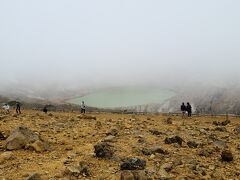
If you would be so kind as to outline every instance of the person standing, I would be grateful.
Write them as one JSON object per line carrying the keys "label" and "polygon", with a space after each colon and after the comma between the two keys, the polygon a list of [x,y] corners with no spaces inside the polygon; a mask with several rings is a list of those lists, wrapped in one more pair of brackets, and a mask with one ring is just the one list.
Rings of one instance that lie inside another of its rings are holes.
{"label": "person standing", "polygon": [[182,118],[185,118],[186,113],[187,109],[184,103],[184,101],[181,106],[182,116]]}
{"label": "person standing", "polygon": [[81,113],[84,113],[84,115],[86,111],[86,107],[84,101],[82,101],[81,108]]}
{"label": "person standing", "polygon": [[8,104],[4,104],[2,107],[5,111],[6,114],[9,114],[10,112],[10,106]]}
{"label": "person standing", "polygon": [[188,117],[191,117],[192,115],[192,107],[188,101],[187,104],[186,110],[187,108]]}
{"label": "person standing", "polygon": [[21,104],[18,102],[16,102],[16,112],[17,114],[21,114]]}

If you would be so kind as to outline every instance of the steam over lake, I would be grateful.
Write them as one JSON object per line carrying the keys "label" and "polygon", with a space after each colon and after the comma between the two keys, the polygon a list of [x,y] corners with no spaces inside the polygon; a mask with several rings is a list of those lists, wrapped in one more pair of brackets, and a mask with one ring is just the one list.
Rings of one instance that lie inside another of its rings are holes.
{"label": "steam over lake", "polygon": [[175,92],[171,91],[172,90],[152,89],[111,89],[109,90],[108,90],[92,93],[85,96],[75,98],[68,101],[69,102],[74,104],[78,104],[80,105],[82,101],[85,101],[85,104],[88,106],[102,108],[108,108],[127,107],[151,104],[160,104],[167,100],[175,95]]}

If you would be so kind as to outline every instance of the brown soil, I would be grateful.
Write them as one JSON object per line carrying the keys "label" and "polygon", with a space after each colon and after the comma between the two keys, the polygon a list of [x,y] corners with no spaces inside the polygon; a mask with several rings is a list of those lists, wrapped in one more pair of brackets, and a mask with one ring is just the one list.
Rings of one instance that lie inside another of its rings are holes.
{"label": "brown soil", "polygon": [[[0,131],[7,136],[17,127],[21,125],[29,128],[40,135],[42,138],[50,143],[51,148],[48,152],[39,153],[29,150],[18,150],[12,151],[14,159],[1,162],[0,167],[0,179],[13,179],[11,180],[23,179],[35,172],[39,173],[43,179],[64,179],[63,172],[66,167],[78,165],[80,161],[84,161],[88,163],[91,176],[87,177],[80,175],[77,179],[120,179],[120,164],[124,158],[131,157],[137,157],[147,161],[145,172],[150,179],[166,178],[181,179],[237,179],[240,174],[240,151],[238,146],[240,145],[239,136],[235,134],[234,129],[239,124],[240,118],[230,117],[231,123],[226,126],[227,132],[223,132],[214,129],[218,127],[212,124],[213,121],[223,121],[225,117],[194,117],[185,120],[184,126],[181,116],[147,115],[133,115],[102,113],[92,113],[86,115],[96,117],[96,120],[88,117],[84,118],[78,113],[70,113],[54,112],[50,115],[35,111],[25,111],[20,115],[13,118],[13,114],[7,115],[0,114]],[[105,138],[107,133],[113,128],[117,129],[118,133],[114,141],[110,143],[113,147],[114,151],[114,157],[106,160],[95,157],[93,146]],[[142,152],[142,148],[150,148],[159,146],[169,152],[169,154],[158,154],[146,156]],[[175,144],[164,144],[165,137],[172,137],[178,135],[184,140],[182,146]],[[224,149],[228,149],[233,153],[234,159],[232,162],[223,162],[221,159],[221,153]],[[167,163],[173,164],[172,168],[164,176],[161,171],[161,166]],[[212,143],[217,140],[221,140],[226,142],[226,148],[217,147]],[[200,145],[196,148],[188,148],[187,141],[193,141]],[[4,140],[0,140],[0,146],[1,150],[0,155],[4,152]],[[165,123],[169,116],[172,120],[172,124]],[[209,152],[204,156],[199,155],[200,151]],[[161,135],[153,135],[154,130],[159,132]]]}

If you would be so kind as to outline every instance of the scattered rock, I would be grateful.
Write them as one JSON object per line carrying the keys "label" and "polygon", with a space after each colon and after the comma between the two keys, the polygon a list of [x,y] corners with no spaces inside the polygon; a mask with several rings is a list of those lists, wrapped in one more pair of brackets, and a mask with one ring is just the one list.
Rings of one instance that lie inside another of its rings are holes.
{"label": "scattered rock", "polygon": [[122,171],[121,173],[120,180],[134,180],[134,176],[132,172],[130,171]]}
{"label": "scattered rock", "polygon": [[29,129],[25,127],[19,127],[15,129],[7,139],[5,145],[6,149],[10,150],[14,150],[23,148],[28,144],[34,143],[35,141],[39,140],[39,136]]}
{"label": "scattered rock", "polygon": [[218,141],[214,141],[213,144],[215,147],[223,149],[227,147],[226,142],[225,142],[221,140],[216,140]]}
{"label": "scattered rock", "polygon": [[166,138],[165,140],[165,144],[171,144],[176,143],[180,145],[182,145],[182,141],[183,143],[184,141],[181,137],[177,136],[170,138]]}
{"label": "scattered rock", "polygon": [[48,114],[49,117],[53,117],[53,114],[51,113]]}
{"label": "scattered rock", "polygon": [[101,141],[106,142],[114,142],[116,137],[111,135],[110,135],[106,137]]}
{"label": "scattered rock", "polygon": [[26,178],[26,180],[41,180],[42,179],[39,173],[33,173],[33,174]]}
{"label": "scattered rock", "polygon": [[236,126],[236,128],[234,130],[235,134],[239,135],[240,133],[240,125]]}
{"label": "scattered rock", "polygon": [[97,144],[94,146],[96,156],[99,158],[109,159],[112,158],[112,157],[114,153],[112,149],[112,146],[105,142]]}
{"label": "scattered rock", "polygon": [[18,114],[14,114],[11,116],[17,118],[18,116]]}
{"label": "scattered rock", "polygon": [[199,144],[193,141],[188,141],[187,144],[189,148],[196,148],[200,145]]}
{"label": "scattered rock", "polygon": [[142,151],[142,153],[145,155],[147,155],[158,154],[156,153],[161,154],[168,154],[168,151],[165,150],[160,147],[155,147],[150,149],[144,148]]}
{"label": "scattered rock", "polygon": [[108,135],[117,136],[118,134],[118,130],[114,128],[112,129],[107,133],[105,134],[107,135],[110,136]]}
{"label": "scattered rock", "polygon": [[76,177],[80,176],[81,172],[80,174],[80,170],[79,167],[71,166],[67,166],[69,167],[66,167],[63,173],[64,176],[72,176]]}
{"label": "scattered rock", "polygon": [[89,166],[85,161],[80,161],[79,166],[80,171],[81,175],[86,176],[90,176],[91,174]]}
{"label": "scattered rock", "polygon": [[215,131],[226,132],[227,132],[227,129],[224,127],[217,127],[216,126]]}
{"label": "scattered rock", "polygon": [[146,165],[146,161],[142,159],[136,158],[130,158],[126,160],[120,165],[121,170],[141,170],[145,169]]}
{"label": "scattered rock", "polygon": [[211,153],[210,151],[209,153],[209,151],[205,149],[201,149],[198,153],[199,156],[209,157]]}
{"label": "scattered rock", "polygon": [[224,150],[221,155],[221,157],[223,161],[227,161],[228,162],[233,161],[233,155],[231,151],[229,150]]}
{"label": "scattered rock", "polygon": [[0,140],[6,140],[6,139],[5,135],[1,132],[0,133]]}
{"label": "scattered rock", "polygon": [[225,126],[231,123],[231,121],[230,120],[226,120],[222,122],[213,121],[213,125],[220,126]]}
{"label": "scattered rock", "polygon": [[165,134],[155,129],[150,130],[148,131],[154,135],[159,136]]}
{"label": "scattered rock", "polygon": [[165,120],[166,124],[173,124],[172,120],[169,116],[169,118],[167,118],[166,122]]}
{"label": "scattered rock", "polygon": [[0,156],[0,163],[2,163],[7,160],[11,160],[15,159],[15,157],[12,152],[3,152]]}
{"label": "scattered rock", "polygon": [[48,143],[46,142],[40,141],[42,140],[38,140],[33,143],[28,145],[26,145],[26,149],[28,149],[33,150],[37,152],[42,152],[50,150],[48,149],[50,148]]}
{"label": "scattered rock", "polygon": [[81,119],[93,120],[97,120],[96,116],[84,115],[79,115],[78,118]]}

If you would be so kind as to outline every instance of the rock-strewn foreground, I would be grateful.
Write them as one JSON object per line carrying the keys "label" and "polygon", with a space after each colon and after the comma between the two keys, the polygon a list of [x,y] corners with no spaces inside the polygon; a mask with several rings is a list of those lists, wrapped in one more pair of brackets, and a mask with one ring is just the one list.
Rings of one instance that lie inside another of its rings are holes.
{"label": "rock-strewn foreground", "polygon": [[42,179],[131,179],[220,179],[238,179],[240,176],[240,125],[240,118],[229,117],[230,122],[225,120],[225,117],[195,117],[185,120],[184,126],[181,117],[177,116],[139,115],[105,114],[88,114],[83,116],[78,113],[66,113],[54,112],[49,114],[45,114],[35,111],[24,111],[24,114],[18,116],[14,115],[0,115],[0,179],[27,179],[31,180]]}

